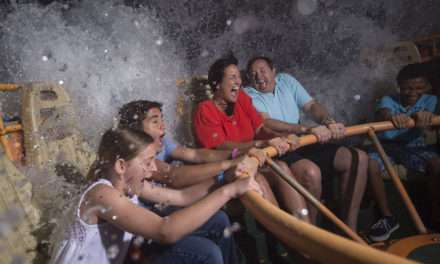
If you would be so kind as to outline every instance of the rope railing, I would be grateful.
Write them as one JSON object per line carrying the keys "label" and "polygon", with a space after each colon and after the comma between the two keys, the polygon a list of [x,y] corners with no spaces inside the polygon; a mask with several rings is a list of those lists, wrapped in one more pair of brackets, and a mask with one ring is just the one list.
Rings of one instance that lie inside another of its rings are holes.
{"label": "rope railing", "polygon": [[[381,251],[372,247],[366,246],[331,233],[304,222],[283,211],[270,203],[253,191],[249,191],[240,198],[245,207],[250,211],[255,218],[284,243],[322,263],[394,263],[398,264],[409,263],[416,263],[413,261]],[[375,131],[377,132],[396,129],[392,123],[388,121],[376,122],[352,126],[346,128],[346,136],[350,136],[366,134],[370,131]],[[318,138],[314,135],[306,135],[299,138],[300,147],[313,144],[318,142]],[[267,147],[264,150],[269,157],[273,157],[277,155],[277,150],[273,147]],[[434,117],[432,120],[432,125],[440,125],[440,117]],[[415,127],[413,119],[408,127]]]}

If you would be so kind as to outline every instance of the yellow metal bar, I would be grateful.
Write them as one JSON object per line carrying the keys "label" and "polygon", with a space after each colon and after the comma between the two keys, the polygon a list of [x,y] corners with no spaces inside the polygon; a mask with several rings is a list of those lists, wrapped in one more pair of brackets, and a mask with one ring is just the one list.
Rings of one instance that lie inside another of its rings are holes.
{"label": "yellow metal bar", "polygon": [[8,83],[0,83],[0,91],[11,91],[18,90],[20,86],[18,84]]}

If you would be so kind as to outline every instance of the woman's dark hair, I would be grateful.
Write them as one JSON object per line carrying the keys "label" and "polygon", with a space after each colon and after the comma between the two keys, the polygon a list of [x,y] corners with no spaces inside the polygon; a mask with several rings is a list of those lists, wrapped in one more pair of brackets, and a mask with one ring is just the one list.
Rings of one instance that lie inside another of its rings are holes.
{"label": "woman's dark hair", "polygon": [[121,107],[119,111],[119,119],[118,128],[129,128],[138,130],[143,131],[143,122],[149,110],[153,108],[158,108],[162,111],[162,104],[158,102],[145,100],[140,100],[136,101],[133,101],[126,104]]}
{"label": "woman's dark hair", "polygon": [[255,56],[249,60],[247,64],[246,71],[248,75],[250,74],[252,65],[258,60],[262,60],[266,61],[266,62],[271,70],[273,70],[274,66],[273,67],[273,62],[270,58],[263,56]]}
{"label": "woman's dark hair", "polygon": [[94,180],[107,177],[115,164],[116,160],[121,159],[128,161],[134,158],[146,147],[154,141],[152,137],[140,130],[131,129],[125,128],[127,129],[109,129],[104,134],[99,145],[97,157],[95,161],[92,165],[87,176],[87,179]]}
{"label": "woman's dark hair", "polygon": [[420,63],[415,63],[413,64],[409,64],[403,67],[399,72],[396,79],[399,85],[403,82],[409,80],[419,78],[423,78],[427,81],[428,81],[427,76],[429,75],[429,71],[425,65]]}
{"label": "woman's dark hair", "polygon": [[208,83],[213,91],[215,91],[218,84],[220,84],[224,76],[224,72],[227,67],[231,65],[235,65],[238,66],[238,61],[232,53],[227,56],[219,59],[212,64],[209,69],[208,76]]}

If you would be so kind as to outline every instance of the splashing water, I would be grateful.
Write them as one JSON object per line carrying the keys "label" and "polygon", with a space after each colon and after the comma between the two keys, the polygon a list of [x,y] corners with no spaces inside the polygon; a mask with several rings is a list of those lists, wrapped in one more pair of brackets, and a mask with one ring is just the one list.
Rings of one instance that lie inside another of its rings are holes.
{"label": "splashing water", "polygon": [[[389,89],[390,80],[394,80],[397,69],[389,66],[384,58],[372,54],[368,63],[362,62],[360,54],[363,49],[377,49],[399,40],[428,35],[440,27],[440,22],[437,18],[440,8],[434,1],[420,0],[416,6],[409,0],[327,1],[309,0],[287,1],[239,1],[227,0],[185,1],[163,0],[136,7],[138,1],[104,0],[89,1],[72,1],[68,4],[53,3],[47,6],[13,2],[11,11],[0,10],[0,50],[1,66],[0,75],[3,82],[21,82],[47,80],[62,84],[71,96],[81,121],[80,128],[90,144],[96,145],[103,129],[111,126],[118,107],[131,100],[146,99],[164,102],[164,113],[171,126],[169,130],[173,135],[180,120],[174,113],[178,91],[175,84],[175,80],[192,75],[206,74],[209,66],[215,59],[232,50],[239,59],[241,68],[252,55],[263,54],[273,58],[278,71],[292,73],[317,100],[323,102],[329,110],[339,120],[352,124],[365,117],[367,107],[362,103],[373,101],[376,90]],[[51,177],[53,173],[27,171],[26,175],[33,182],[36,201],[46,214],[43,226],[54,225],[81,189],[65,182],[62,178]],[[11,94],[0,97],[0,111],[15,116],[19,114],[17,106],[20,99]],[[128,2],[133,2],[134,8],[129,6]],[[409,12],[408,5],[413,5]],[[362,101],[356,99],[358,94]]]}
{"label": "splashing water", "polygon": [[240,224],[238,222],[234,222],[231,226],[224,229],[223,232],[223,236],[226,238],[232,237],[233,233],[238,232],[241,228]]}
{"label": "splashing water", "polygon": [[116,245],[111,245],[111,246],[107,248],[107,257],[110,259],[114,259],[118,256],[119,252],[119,247]]}
{"label": "splashing water", "polygon": [[310,15],[315,12],[318,6],[318,0],[297,0],[297,9],[300,14],[305,15]]}

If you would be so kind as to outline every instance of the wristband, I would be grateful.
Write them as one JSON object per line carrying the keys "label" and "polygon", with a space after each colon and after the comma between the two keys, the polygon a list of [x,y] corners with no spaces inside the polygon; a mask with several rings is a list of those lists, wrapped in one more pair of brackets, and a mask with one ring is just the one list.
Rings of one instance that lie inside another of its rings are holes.
{"label": "wristband", "polygon": [[237,148],[233,148],[232,152],[231,153],[231,159],[233,159],[237,158],[237,157],[239,153],[239,149]]}
{"label": "wristband", "polygon": [[216,177],[216,182],[217,184],[222,185],[225,183],[225,178],[224,171],[221,171]]}

